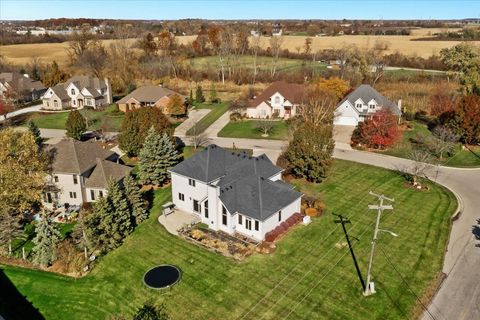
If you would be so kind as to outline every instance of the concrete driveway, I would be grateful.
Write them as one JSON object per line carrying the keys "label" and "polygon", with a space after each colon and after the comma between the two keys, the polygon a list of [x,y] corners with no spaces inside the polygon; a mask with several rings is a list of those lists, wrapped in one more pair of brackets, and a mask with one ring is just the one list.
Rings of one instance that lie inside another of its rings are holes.
{"label": "concrete driveway", "polygon": [[196,109],[189,111],[187,120],[186,120],[181,124],[177,127],[175,129],[175,136],[180,137],[186,136],[186,132],[195,124],[201,119],[208,114],[211,110],[209,109]]}
{"label": "concrete driveway", "polygon": [[351,137],[353,132],[355,128],[354,126],[340,125],[334,125],[333,133],[333,137],[335,141],[335,144],[336,148],[350,150],[352,149],[350,145]]}
{"label": "concrete driveway", "polygon": [[37,104],[39,105],[36,105],[24,108],[19,109],[6,114],[4,116],[0,116],[0,122],[4,121],[6,119],[10,118],[23,114],[35,112],[39,112],[42,106],[42,104]]}

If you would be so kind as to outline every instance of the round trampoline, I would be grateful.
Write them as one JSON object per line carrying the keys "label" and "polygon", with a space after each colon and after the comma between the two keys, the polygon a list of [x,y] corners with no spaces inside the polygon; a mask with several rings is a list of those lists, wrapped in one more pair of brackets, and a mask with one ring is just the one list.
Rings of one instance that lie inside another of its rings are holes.
{"label": "round trampoline", "polygon": [[181,276],[181,272],[179,268],[175,266],[171,265],[161,265],[154,267],[147,271],[144,276],[144,281],[145,285],[151,288],[156,289],[168,288],[170,287],[179,281]]}

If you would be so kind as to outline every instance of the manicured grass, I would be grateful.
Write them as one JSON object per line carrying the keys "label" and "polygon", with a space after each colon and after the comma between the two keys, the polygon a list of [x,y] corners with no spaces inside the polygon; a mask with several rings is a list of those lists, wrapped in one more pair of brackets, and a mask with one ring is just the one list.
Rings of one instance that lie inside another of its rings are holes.
{"label": "manicured grass", "polygon": [[202,133],[228,110],[229,106],[229,102],[223,102],[215,104],[203,103],[199,104],[195,104],[195,107],[199,109],[208,109],[212,110],[196,123],[196,128],[191,128],[185,133],[188,135],[193,135],[196,131],[196,135]]}
{"label": "manicured grass", "polygon": [[[98,130],[102,125],[102,121],[108,121],[108,131],[119,131],[125,115],[123,112],[118,112],[114,105],[111,105],[102,110],[83,109],[79,111],[87,120],[88,130]],[[67,110],[66,112],[56,113],[35,113],[30,115],[29,119],[34,121],[39,128],[58,129],[65,129],[65,124],[69,114]]]}
{"label": "manicured grass", "polygon": [[[405,131],[401,140],[387,150],[380,152],[385,154],[403,158],[408,158],[411,151],[413,150],[414,146],[410,140],[418,134],[427,137],[432,136],[432,133],[430,132],[425,124],[415,121],[409,122],[412,126],[412,130]],[[466,150],[462,150],[461,144],[457,144],[454,152],[450,157],[445,153],[443,160],[435,159],[435,161],[442,165],[457,167],[476,167],[480,166],[480,147],[473,147],[472,151]]]}
{"label": "manicured grass", "polygon": [[[172,319],[240,319],[300,319],[395,319],[414,318],[410,313],[416,304],[415,299],[379,249],[375,257],[373,272],[377,295],[364,298],[347,248],[337,249],[335,244],[345,242],[341,227],[333,222],[332,212],[348,216],[353,223],[347,226],[350,235],[360,239],[354,242],[354,247],[361,269],[365,276],[376,213],[366,207],[377,202],[367,194],[369,189],[395,198],[394,210],[384,213],[380,227],[399,233],[398,239],[381,232],[378,246],[386,251],[389,258],[419,297],[432,282],[436,274],[441,271],[442,259],[450,226],[450,217],[456,207],[454,196],[438,186],[431,184],[429,191],[421,192],[403,187],[404,179],[394,172],[344,161],[335,160],[330,177],[322,184],[305,186],[319,192],[327,206],[327,212],[323,217],[317,218],[308,226],[297,226],[278,242],[276,252],[270,255],[256,254],[242,262],[235,262],[220,255],[208,251],[166,232],[157,220],[162,204],[170,200],[170,189],[156,190],[153,208],[149,219],[139,226],[120,248],[99,259],[98,264],[88,276],[77,280],[48,273],[12,267],[4,267],[5,273],[23,295],[49,319],[104,319],[113,314],[123,314],[130,317],[137,308],[147,301],[165,303]],[[156,291],[146,288],[142,282],[143,275],[151,266],[171,262],[182,269],[182,280],[168,291]],[[305,183],[294,181],[303,188]]]}
{"label": "manicured grass", "polygon": [[288,131],[288,126],[286,122],[282,121],[274,121],[274,126],[272,130],[266,138],[262,136],[263,132],[256,128],[258,121],[254,120],[246,120],[244,121],[240,121],[230,122],[219,132],[218,136],[221,137],[239,138],[258,139],[271,139],[282,140],[287,139]]}

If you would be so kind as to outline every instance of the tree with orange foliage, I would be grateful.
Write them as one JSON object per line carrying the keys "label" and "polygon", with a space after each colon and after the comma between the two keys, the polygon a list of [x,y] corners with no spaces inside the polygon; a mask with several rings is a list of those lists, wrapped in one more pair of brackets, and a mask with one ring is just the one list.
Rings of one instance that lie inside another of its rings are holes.
{"label": "tree with orange foliage", "polygon": [[430,99],[431,108],[430,110],[430,114],[437,117],[447,112],[455,110],[457,103],[458,103],[457,98],[446,85],[441,85],[436,88],[434,93]]}
{"label": "tree with orange foliage", "polygon": [[338,101],[340,101],[345,95],[348,91],[349,90],[349,86],[347,82],[337,77],[332,77],[328,79],[323,78],[319,78],[314,81],[314,84],[320,89],[330,92],[335,95]]}
{"label": "tree with orange foliage", "polygon": [[174,116],[178,116],[185,115],[186,113],[186,108],[183,99],[177,94],[173,94],[170,98],[170,99],[167,105],[167,109],[169,114]]}
{"label": "tree with orange foliage", "polygon": [[396,116],[387,110],[380,110],[359,124],[352,136],[352,143],[355,145],[362,144],[369,148],[380,149],[384,149],[394,144],[398,140],[400,133]]}
{"label": "tree with orange foliage", "polygon": [[158,39],[158,49],[161,50],[163,56],[169,61],[171,69],[175,78],[177,77],[177,55],[176,51],[177,51],[178,44],[175,37],[170,31],[164,31],[159,34]]}

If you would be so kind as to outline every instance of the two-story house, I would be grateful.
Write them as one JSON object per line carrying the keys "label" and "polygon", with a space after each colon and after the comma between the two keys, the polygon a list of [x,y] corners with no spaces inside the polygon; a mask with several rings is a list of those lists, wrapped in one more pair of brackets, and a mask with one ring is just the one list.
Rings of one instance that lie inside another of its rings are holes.
{"label": "two-story house", "polygon": [[51,152],[53,159],[51,175],[47,177],[47,185],[43,195],[43,204],[76,205],[80,205],[84,202],[94,202],[100,197],[106,195],[108,183],[111,178],[120,184],[130,172],[132,168],[118,163],[118,155],[111,151],[104,149],[94,142],[82,142],[71,139],[63,139],[58,143],[49,147],[49,152]]}
{"label": "two-story house", "polygon": [[363,122],[365,118],[384,108],[389,110],[394,114],[400,118],[402,114],[401,109],[401,100],[399,100],[397,104],[385,97],[369,85],[362,84],[344,98],[338,105],[335,112],[334,125],[341,125],[356,126],[359,122]]}
{"label": "two-story house", "polygon": [[34,80],[30,78],[27,74],[21,74],[17,72],[0,72],[0,97],[7,99],[11,99],[16,101],[27,102],[33,101],[39,99],[44,93],[47,90],[41,81]]}
{"label": "two-story house", "polygon": [[214,230],[220,230],[230,234],[238,233],[259,241],[264,239],[266,233],[272,230],[295,213],[300,211],[302,193],[295,190],[293,186],[286,183],[281,180],[282,169],[276,166],[264,155],[252,157],[245,154],[228,151],[215,145],[210,145],[204,150],[178,164],[170,170],[172,179],[172,199],[176,207],[184,211],[198,215],[202,222]]}
{"label": "two-story house", "polygon": [[108,79],[102,79],[86,76],[73,76],[64,83],[57,84],[56,86],[48,88],[42,98],[42,108],[46,110],[61,110],[67,108],[82,108],[85,106],[95,108],[112,103],[112,92],[110,83]]}
{"label": "two-story house", "polygon": [[282,81],[278,81],[273,83],[257,96],[249,102],[249,106],[246,111],[247,118],[268,118],[277,117],[287,119],[296,115],[297,107],[301,105],[303,101],[305,88],[303,85],[289,83]]}

